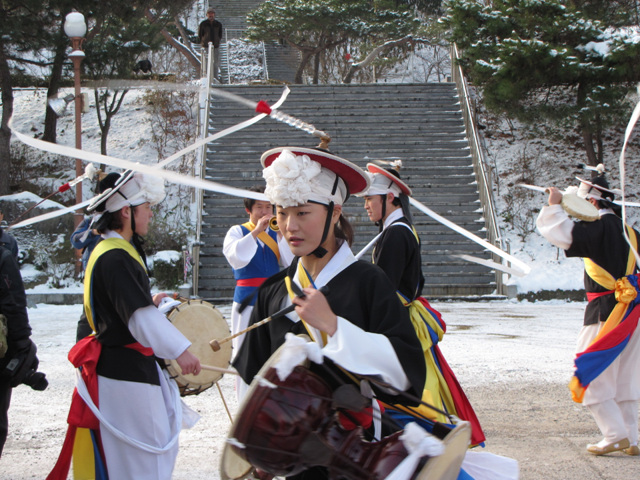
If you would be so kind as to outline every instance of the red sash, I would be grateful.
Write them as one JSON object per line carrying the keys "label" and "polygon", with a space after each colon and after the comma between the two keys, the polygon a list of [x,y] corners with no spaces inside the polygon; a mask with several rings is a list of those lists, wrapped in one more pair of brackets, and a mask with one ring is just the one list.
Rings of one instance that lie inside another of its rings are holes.
{"label": "red sash", "polygon": [[[85,428],[99,432],[99,421],[75,388],[72,397],[70,409],[67,421],[69,425],[65,439],[58,460],[46,480],[66,480],[70,467],[77,428]],[[98,407],[98,377],[96,373],[96,368],[102,348],[102,344],[98,342],[95,336],[91,335],[81,340],[73,346],[68,355],[69,361],[77,368],[81,367],[81,375],[94,404]],[[146,356],[153,356],[153,350],[136,342],[125,346],[141,353]]]}

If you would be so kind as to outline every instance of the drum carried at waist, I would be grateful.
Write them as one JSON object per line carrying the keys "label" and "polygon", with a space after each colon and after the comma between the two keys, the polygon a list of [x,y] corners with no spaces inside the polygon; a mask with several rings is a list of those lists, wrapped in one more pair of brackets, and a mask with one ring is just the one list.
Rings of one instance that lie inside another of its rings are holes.
{"label": "drum carried at waist", "polygon": [[[316,466],[324,467],[341,478],[351,480],[384,480],[409,454],[400,437],[403,432],[398,431],[378,441],[365,441],[361,427],[351,430],[345,430],[338,419],[337,401],[329,384],[309,369],[307,361],[297,365],[285,380],[280,379],[274,366],[281,352],[282,347],[274,353],[251,383],[231,427],[220,464],[220,473],[223,480],[237,480],[247,478],[255,468],[276,476],[295,475]],[[470,437],[470,425],[462,421],[445,439],[445,452],[435,457],[423,457],[419,473],[416,478],[420,480],[456,480]]]}
{"label": "drum carried at waist", "polygon": [[[210,303],[200,300],[187,300],[169,311],[167,317],[172,323],[192,344],[189,349],[202,363],[223,369],[229,368],[231,356],[231,343],[223,344],[219,351],[214,352],[208,343],[212,339],[225,337],[230,335],[230,330],[227,322],[219,311]],[[176,360],[164,360],[167,370],[178,384],[182,396],[198,394],[213,386],[222,377],[223,373],[209,370],[203,370],[197,375],[188,374],[182,376],[181,369]]]}

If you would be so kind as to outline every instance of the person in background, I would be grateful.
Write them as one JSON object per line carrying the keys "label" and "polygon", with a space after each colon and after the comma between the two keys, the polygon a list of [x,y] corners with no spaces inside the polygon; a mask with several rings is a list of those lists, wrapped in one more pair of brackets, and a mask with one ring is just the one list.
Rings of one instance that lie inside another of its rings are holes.
{"label": "person in background", "polygon": [[[584,283],[588,302],[585,312],[583,326],[578,338],[575,375],[570,385],[574,401],[584,404],[590,411],[603,436],[598,443],[587,445],[587,451],[595,456],[620,451],[635,456],[640,455],[638,444],[638,402],[640,398],[640,328],[634,327],[631,318],[619,323],[617,328],[628,329],[623,336],[628,339],[628,343],[614,343],[602,348],[615,334],[611,329],[620,319],[615,313],[620,288],[626,286],[638,269],[634,254],[624,236],[625,228],[631,244],[638,251],[638,231],[623,224],[622,220],[616,213],[617,205],[613,204],[614,196],[605,177],[602,173],[590,181],[582,181],[577,193],[581,197],[586,199],[598,209],[599,219],[592,221],[572,221],[561,204],[563,195],[556,187],[549,187],[548,205],[542,208],[536,222],[539,232],[552,244],[565,250],[566,257],[582,257],[585,265]],[[591,359],[591,365],[582,365],[582,359]]]}
{"label": "person in background", "polygon": [[[258,287],[269,277],[278,272],[281,265],[287,267],[292,259],[292,255],[282,235],[271,227],[270,223],[273,218],[273,207],[270,202],[245,198],[244,207],[249,217],[249,221],[241,225],[232,226],[226,234],[223,245],[223,254],[232,268],[236,282],[231,313],[231,332],[235,334],[247,328],[255,300]],[[243,396],[247,385],[242,382],[241,378],[237,377],[237,389],[238,399]],[[239,351],[244,335],[232,339],[233,351],[234,355]],[[264,192],[264,186],[253,186],[249,190],[255,192]]]}
{"label": "person in background", "polygon": [[19,252],[19,248],[16,239],[5,231],[3,230],[3,226],[4,219],[4,215],[2,211],[0,211],[0,247],[3,247],[9,250],[13,256],[17,259]]}
{"label": "person in background", "polygon": [[[70,240],[71,244],[75,249],[82,250],[82,264],[83,276],[87,265],[88,260],[94,248],[102,238],[98,232],[93,226],[93,216],[86,216],[71,235]],[[89,335],[93,332],[87,320],[84,309],[83,310],[77,325],[76,338],[76,342]],[[112,172],[99,180],[97,187],[97,193],[103,193],[107,188],[112,188],[120,176],[118,173]]]}
{"label": "person in background", "polygon": [[485,439],[480,423],[468,399],[438,346],[446,331],[446,325],[441,316],[422,295],[424,280],[423,276],[420,238],[413,224],[409,203],[412,190],[400,177],[399,170],[402,165],[400,159],[392,162],[368,163],[367,168],[372,180],[369,189],[361,195],[365,201],[364,207],[371,221],[379,226],[380,234],[372,254],[372,261],[387,274],[399,298],[408,311],[423,348],[427,372],[422,399],[425,404],[436,407],[437,411],[422,404],[418,410],[430,420],[447,423],[447,417],[443,412],[470,422],[472,426],[472,444],[479,446]]}
{"label": "person in background", "polygon": [[207,11],[207,19],[200,23],[198,31],[198,41],[204,50],[208,49],[208,44],[213,43],[213,53],[214,57],[213,70],[214,77],[218,80],[220,80],[220,45],[223,34],[223,26],[216,18],[216,14],[215,9],[210,7]]}
{"label": "person in background", "polygon": [[36,390],[44,390],[48,384],[43,373],[36,372],[39,362],[36,354],[37,348],[30,338],[32,332],[28,317],[25,291],[16,256],[3,241],[0,245],[0,458],[2,453],[8,432],[8,412],[10,405],[12,389],[21,383],[25,383]]}

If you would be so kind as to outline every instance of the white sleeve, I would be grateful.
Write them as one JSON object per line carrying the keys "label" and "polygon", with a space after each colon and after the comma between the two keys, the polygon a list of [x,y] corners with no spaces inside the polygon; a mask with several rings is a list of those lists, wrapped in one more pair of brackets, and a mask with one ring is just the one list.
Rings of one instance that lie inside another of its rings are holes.
{"label": "white sleeve", "polygon": [[574,223],[563,209],[561,205],[549,205],[542,208],[536,221],[536,225],[540,233],[552,244],[558,247],[566,250],[570,247],[573,241],[572,234]]}
{"label": "white sleeve", "polygon": [[286,268],[290,265],[294,258],[294,256],[290,249],[290,248],[283,235],[278,241],[278,245],[280,254],[280,261],[282,268]]}
{"label": "white sleeve", "polygon": [[145,307],[137,309],[130,318],[128,326],[134,338],[143,346],[152,348],[156,356],[169,360],[173,360],[179,357],[192,343],[163,315],[159,311],[155,306],[150,305]]}
{"label": "white sleeve", "polygon": [[343,318],[338,316],[337,330],[334,335],[328,338],[327,344],[322,349],[323,354],[344,368],[353,373],[380,379],[384,382],[402,391],[408,390],[410,383],[398,358],[388,338],[381,334],[367,332]]}
{"label": "white sleeve", "polygon": [[244,235],[241,227],[237,225],[231,228],[226,234],[223,245],[223,253],[231,267],[235,269],[239,269],[245,267],[251,260],[254,256],[258,248],[257,240],[253,238],[253,236],[249,234]]}

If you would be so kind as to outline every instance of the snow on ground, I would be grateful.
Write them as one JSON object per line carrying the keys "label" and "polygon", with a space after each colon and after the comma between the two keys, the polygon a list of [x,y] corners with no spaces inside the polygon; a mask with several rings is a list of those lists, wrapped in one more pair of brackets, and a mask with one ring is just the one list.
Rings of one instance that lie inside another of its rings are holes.
{"label": "snow on ground", "polygon": [[[475,303],[455,302],[434,303],[449,326],[441,346],[442,352],[468,395],[492,389],[502,392],[499,399],[478,398],[478,404],[489,403],[499,410],[512,393],[518,395],[514,385],[566,384],[570,376],[575,338],[580,327],[584,303],[556,301],[530,303],[525,301]],[[54,465],[66,431],[66,417],[75,379],[73,368],[66,357],[74,342],[76,324],[81,312],[80,305],[58,306],[39,304],[29,309],[34,341],[38,346],[39,370],[47,375],[49,386],[45,392],[36,392],[24,385],[14,389],[10,414],[9,435],[0,465],[0,477],[7,480],[43,479]],[[239,410],[234,391],[235,379],[226,374],[218,384],[199,395],[186,397],[184,401],[201,415],[201,419],[192,429],[183,431],[180,437],[180,451],[173,476],[174,480],[210,480],[219,478],[219,461],[230,424],[223,400],[233,415]],[[508,454],[520,462],[537,465],[540,460],[526,448],[526,441],[521,455]],[[496,435],[489,435],[486,450],[498,454],[505,454]],[[228,319],[231,305],[217,305],[218,310]],[[482,426],[492,433],[496,427],[487,421]],[[533,475],[522,479],[536,479],[541,477]],[[549,476],[548,478],[569,478],[561,476]]]}

